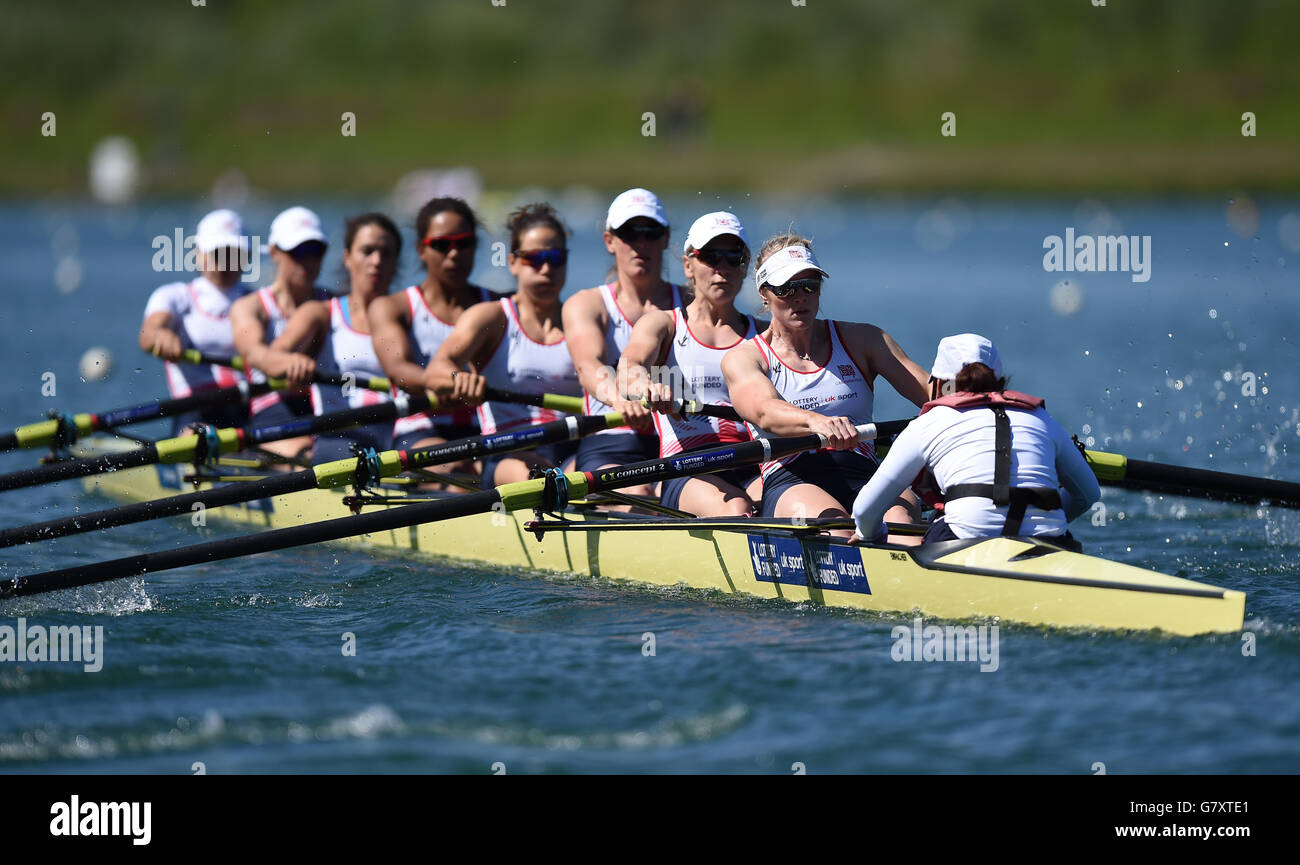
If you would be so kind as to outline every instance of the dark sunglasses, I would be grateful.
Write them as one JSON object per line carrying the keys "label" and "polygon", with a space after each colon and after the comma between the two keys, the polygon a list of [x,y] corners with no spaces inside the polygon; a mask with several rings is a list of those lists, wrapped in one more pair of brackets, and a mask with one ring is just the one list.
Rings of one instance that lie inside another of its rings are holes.
{"label": "dark sunglasses", "polygon": [[555,268],[563,266],[567,263],[568,249],[549,248],[529,251],[514,250],[513,254],[527,262],[532,269],[539,270],[544,266],[548,264]]}
{"label": "dark sunglasses", "polygon": [[816,277],[797,279],[791,279],[782,286],[767,285],[768,290],[775,296],[779,298],[785,298],[790,296],[800,289],[809,294],[816,294],[820,291],[822,280]]}
{"label": "dark sunglasses", "polygon": [[296,261],[313,258],[320,258],[324,256],[327,249],[327,244],[319,241],[308,241],[298,245],[287,252]]}
{"label": "dark sunglasses", "polygon": [[668,229],[662,225],[644,226],[629,226],[625,225],[611,231],[615,236],[626,243],[632,243],[646,241],[657,241],[662,239],[666,236]]}
{"label": "dark sunglasses", "polygon": [[743,268],[747,266],[749,261],[749,254],[746,250],[706,249],[694,250],[691,254],[704,264],[716,270],[725,265],[735,268]]}
{"label": "dark sunglasses", "polygon": [[441,254],[446,254],[453,249],[474,249],[477,244],[477,237],[472,231],[458,234],[431,237],[423,240],[421,244],[428,247]]}

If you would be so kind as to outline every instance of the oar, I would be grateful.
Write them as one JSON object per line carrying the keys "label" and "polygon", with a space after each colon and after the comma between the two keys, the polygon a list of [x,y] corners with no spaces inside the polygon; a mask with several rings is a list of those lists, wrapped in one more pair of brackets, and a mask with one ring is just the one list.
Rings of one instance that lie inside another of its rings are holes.
{"label": "oar", "polygon": [[[343,386],[348,384],[364,390],[391,391],[390,379],[382,377],[333,374],[318,372],[312,376],[312,383]],[[194,364],[223,366],[245,372],[250,372],[243,358],[239,355],[227,357],[204,354],[192,348],[182,352],[181,362]]]}
{"label": "oar", "polygon": [[74,441],[78,436],[198,410],[224,402],[243,401],[273,389],[276,384],[283,386],[283,382],[265,382],[254,384],[243,383],[233,386],[196,392],[186,397],[151,402],[95,414],[84,413],[22,426],[9,433],[0,434],[0,451],[46,446],[56,441],[62,431],[67,440]]}
{"label": "oar", "polygon": [[[486,400],[536,406],[573,414],[583,414],[585,410],[582,397],[553,394],[535,394],[487,388],[485,394]],[[350,382],[357,387],[374,390],[389,391],[392,386],[389,379],[380,377],[363,377],[350,379],[346,376],[317,373],[313,378],[314,382],[341,386]],[[222,357],[204,354],[192,349],[183,352],[183,360],[190,363],[226,366],[242,371],[247,371],[244,359],[240,356]],[[435,399],[431,394],[429,399]]]}
{"label": "oar", "polygon": [[[827,446],[827,440],[818,433],[786,438],[762,439],[589,473],[573,472],[509,484],[489,490],[249,535],[223,539],[182,548],[135,555],[107,562],[77,566],[0,581],[0,599],[41,593],[202,563],[273,551],[364,534],[392,531],[416,525],[487,512],[499,506],[511,511],[527,508],[562,509],[569,498],[577,499],[594,492],[732,468]],[[857,427],[860,442],[886,432],[895,433],[907,422],[888,422]]]}
{"label": "oar", "polygon": [[[101,510],[0,531],[0,548],[189,513],[199,503],[206,509],[280,496],[315,488],[325,489],[348,485],[358,480],[359,465],[356,457],[317,465],[307,470],[212,488],[191,493]],[[367,478],[372,481],[402,473],[488,455],[532,448],[555,442],[575,439],[622,424],[622,416],[612,413],[607,415],[571,417],[513,431],[464,438],[409,452],[387,451],[377,455],[377,478]]]}
{"label": "oar", "polygon": [[147,444],[138,449],[115,454],[57,462],[0,476],[0,492],[107,472],[160,463],[180,463],[214,457],[272,441],[321,433],[392,420],[431,405],[427,399],[402,397],[395,400],[264,427],[232,427],[215,430],[211,435],[188,434]]}
{"label": "oar", "polygon": [[1087,450],[1084,456],[1102,484],[1124,488],[1253,505],[1262,504],[1296,509],[1300,507],[1300,483],[1164,464],[1128,458],[1120,454]]}

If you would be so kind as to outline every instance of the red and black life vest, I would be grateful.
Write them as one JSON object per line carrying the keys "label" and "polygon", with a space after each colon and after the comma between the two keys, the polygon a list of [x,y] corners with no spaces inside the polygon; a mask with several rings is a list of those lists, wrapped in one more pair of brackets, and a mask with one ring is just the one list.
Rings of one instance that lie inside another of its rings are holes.
{"label": "red and black life vest", "polygon": [[1041,510],[1057,510],[1063,507],[1058,490],[1040,487],[1014,487],[1010,485],[1011,463],[1011,428],[1006,409],[1033,411],[1045,405],[1044,399],[1013,391],[983,393],[958,392],[927,402],[920,410],[921,415],[937,406],[945,406],[960,410],[975,408],[990,408],[995,416],[995,449],[994,482],[990,484],[956,484],[944,491],[944,502],[967,497],[981,497],[990,499],[997,506],[1008,506],[1002,536],[1018,536],[1027,506],[1033,506]]}

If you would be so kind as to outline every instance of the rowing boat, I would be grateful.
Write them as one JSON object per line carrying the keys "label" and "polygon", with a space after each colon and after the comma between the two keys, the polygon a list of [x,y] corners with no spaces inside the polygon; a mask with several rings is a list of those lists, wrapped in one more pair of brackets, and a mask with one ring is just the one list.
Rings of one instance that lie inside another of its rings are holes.
{"label": "rowing boat", "polygon": [[[919,614],[950,620],[987,619],[1051,627],[1162,631],[1180,635],[1237,632],[1243,627],[1245,597],[1242,593],[1062,549],[1047,543],[1015,538],[954,541],[909,548],[850,544],[789,521],[684,520],[611,513],[578,504],[564,514],[566,521],[544,520],[536,537],[532,514],[504,512],[471,515],[341,542],[363,548],[470,561],[491,565],[663,586],[683,585],[702,590],[887,613]],[[348,515],[343,491],[314,489],[211,511],[213,517],[271,530]],[[195,489],[185,478],[194,468],[180,464],[136,467],[84,479],[86,488],[119,501],[141,501]],[[81,456],[120,451],[132,446],[112,439],[94,439],[80,446]]]}

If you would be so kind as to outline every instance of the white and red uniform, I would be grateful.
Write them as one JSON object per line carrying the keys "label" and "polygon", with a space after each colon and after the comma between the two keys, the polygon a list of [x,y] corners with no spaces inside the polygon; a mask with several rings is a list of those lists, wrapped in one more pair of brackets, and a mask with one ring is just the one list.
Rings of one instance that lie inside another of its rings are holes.
{"label": "white and red uniform", "polygon": [[[346,298],[331,298],[330,303],[330,330],[317,360],[317,368],[323,373],[344,374],[353,373],[359,379],[384,376],[370,335],[361,333],[352,328]],[[312,385],[312,398],[314,413],[319,415],[348,408],[356,408],[387,402],[392,398],[390,394],[357,386],[349,389],[349,393],[345,398],[339,385]]]}
{"label": "white and red uniform", "polygon": [[[201,276],[192,281],[172,283],[157,288],[150,296],[144,313],[145,319],[157,312],[168,312],[176,326],[183,348],[221,356],[234,355],[234,348],[229,313],[232,303],[249,293],[249,286],[239,284],[227,290],[223,290]],[[185,397],[196,391],[233,386],[245,380],[243,373],[217,365],[178,364],[169,361],[164,364],[169,391],[173,397]]]}
{"label": "white and red uniform", "polygon": [[[830,417],[846,416],[856,425],[872,423],[874,393],[866,376],[853,359],[839,338],[837,321],[828,321],[831,351],[827,364],[812,372],[803,372],[787,366],[760,334],[752,340],[767,362],[769,379],[783,400],[800,408]],[[760,464],[760,473],[766,479],[777,469],[797,460],[802,454],[796,454]],[[875,463],[873,442],[861,442],[852,451]],[[770,433],[764,432],[751,424],[747,424],[753,437],[771,437]]]}
{"label": "white and red uniform", "polygon": [[[425,301],[419,284],[406,288],[404,293],[409,309],[411,325],[409,334],[414,354],[413,362],[425,368],[454,328],[454,324],[443,320],[432,312]],[[473,426],[475,422],[474,410],[464,405],[435,413],[421,412],[398,419],[394,427],[394,436],[402,436],[424,430],[433,430],[435,424],[448,424],[456,426]],[[491,300],[490,292],[480,287],[480,302],[487,302]]]}
{"label": "white and red uniform", "polygon": [[[600,287],[601,297],[606,308],[608,321],[605,331],[601,360],[615,368],[630,339],[633,325],[618,305],[616,297],[617,283],[609,283]],[[599,415],[613,412],[613,408],[584,391],[584,413],[588,415]],[[630,435],[636,433],[632,428],[624,426],[600,431],[594,435]],[[670,285],[672,296],[672,309],[679,309],[682,305],[682,297],[677,285]]]}
{"label": "white and red uniform", "polygon": [[[549,393],[576,396],[582,391],[564,339],[550,344],[538,343],[526,334],[520,325],[516,306],[511,298],[503,298],[499,301],[507,317],[506,334],[481,372],[492,388],[535,394]],[[485,402],[478,407],[478,420],[484,435],[564,418],[566,413],[540,407],[497,402]]]}
{"label": "white and red uniform", "polygon": [[[743,338],[725,347],[709,346],[696,339],[689,326],[685,311],[675,307],[672,311],[674,330],[665,365],[676,379],[672,384],[676,395],[678,385],[694,400],[705,404],[732,405],[721,368],[722,358],[728,350],[746,339],[758,337],[754,319],[747,315],[747,329]],[[660,456],[665,457],[687,450],[727,443],[747,441],[751,438],[748,428],[743,422],[700,415],[688,415],[680,418],[656,413],[654,419],[660,442]]]}
{"label": "white and red uniform", "polygon": [[[257,297],[266,315],[266,320],[263,343],[269,345],[283,333],[290,317],[282,308],[276,298],[273,290],[267,286],[257,290]],[[281,402],[281,391],[271,391],[253,398],[250,404],[251,415],[256,415]],[[331,298],[326,289],[314,286],[311,299],[323,301]],[[253,382],[264,382],[268,377],[257,369],[250,371],[249,379]]]}

